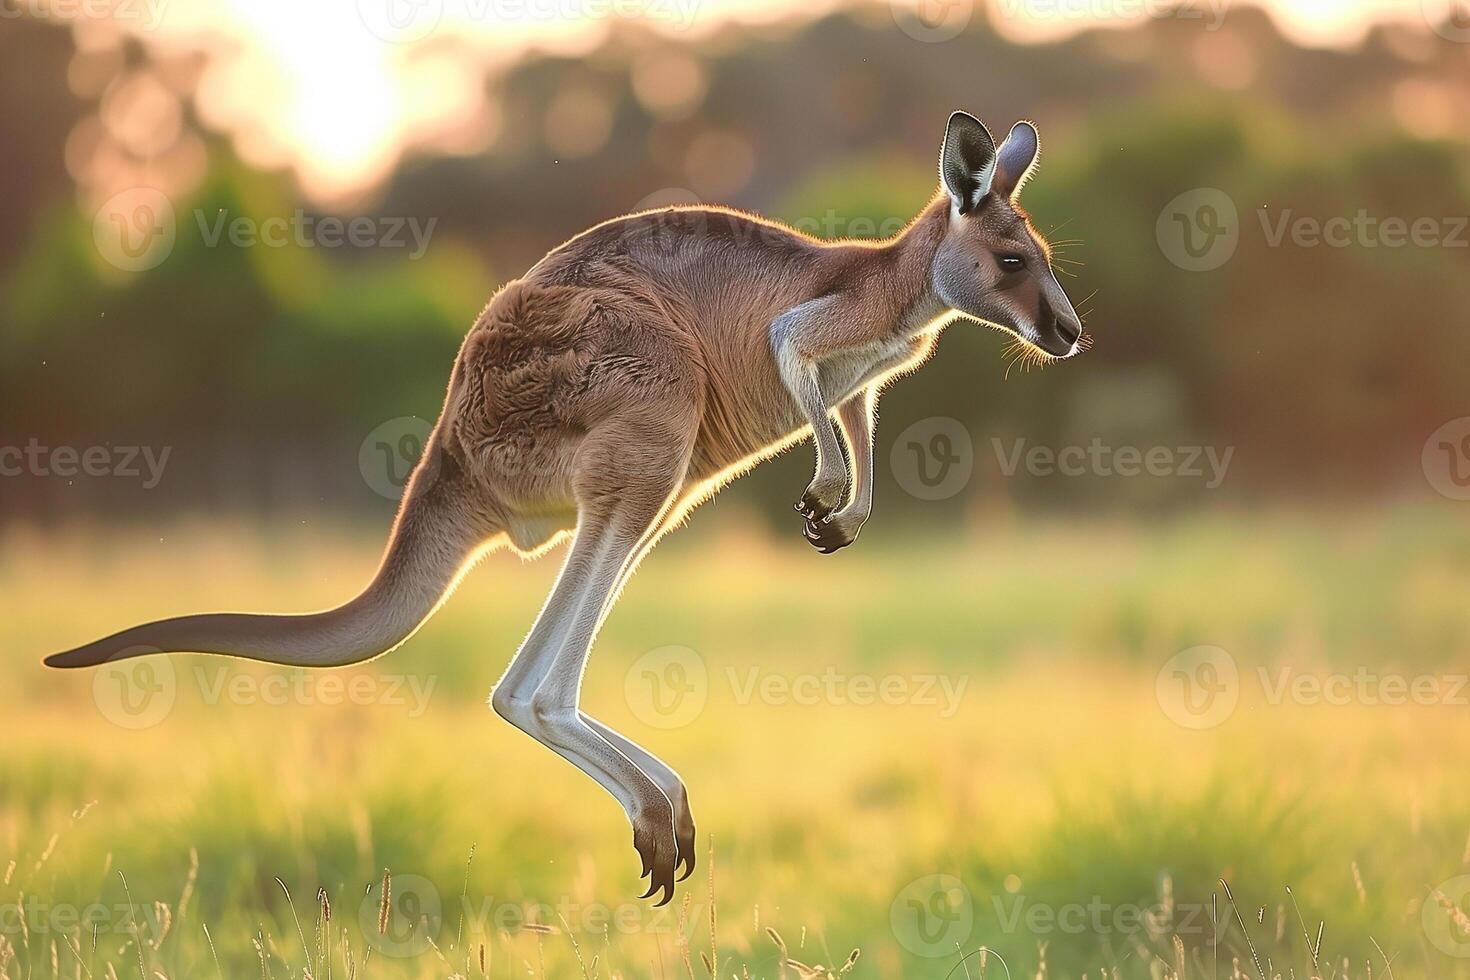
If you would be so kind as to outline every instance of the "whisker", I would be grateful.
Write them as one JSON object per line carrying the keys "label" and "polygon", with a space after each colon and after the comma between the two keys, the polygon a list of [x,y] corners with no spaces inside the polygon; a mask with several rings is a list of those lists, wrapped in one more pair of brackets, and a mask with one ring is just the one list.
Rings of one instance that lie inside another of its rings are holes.
{"label": "whisker", "polygon": [[1024,352],[1024,345],[1018,340],[1014,340],[1007,344],[1003,351],[1006,363],[1003,380],[1008,380],[1012,369],[1018,362]]}
{"label": "whisker", "polygon": [[1019,366],[1022,373],[1029,373],[1033,367],[1039,363],[1040,353],[1030,342],[1020,338],[1014,338],[1007,347],[1009,358],[1004,378],[1008,380],[1012,369]]}
{"label": "whisker", "polygon": [[1023,338],[1016,337],[1003,349],[1008,361],[1004,375],[1005,380],[1009,379],[1011,371],[1019,365],[1022,373],[1029,373],[1033,368],[1041,370],[1061,359],[1046,352],[1031,342]]}

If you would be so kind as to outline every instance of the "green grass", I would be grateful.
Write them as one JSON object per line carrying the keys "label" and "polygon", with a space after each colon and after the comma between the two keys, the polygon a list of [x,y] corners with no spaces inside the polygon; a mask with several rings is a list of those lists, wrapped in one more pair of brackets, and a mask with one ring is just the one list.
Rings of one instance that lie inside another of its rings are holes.
{"label": "green grass", "polygon": [[[149,534],[13,531],[0,542],[7,684],[0,688],[0,964],[0,977],[289,977],[326,976],[318,888],[329,894],[332,977],[478,977],[482,945],[492,977],[707,977],[712,864],[720,976],[799,977],[766,931],[776,929],[794,962],[839,966],[860,947],[851,977],[944,977],[964,952],[987,946],[986,977],[1026,977],[1171,976],[1182,954],[1186,977],[1256,976],[1251,944],[1267,976],[1386,976],[1382,946],[1397,978],[1470,976],[1470,962],[1433,945],[1464,938],[1431,889],[1469,871],[1470,785],[1463,777],[1470,704],[1272,701],[1276,672],[1440,678],[1464,671],[1470,614],[1470,526],[1453,510],[1308,515],[1202,515],[1152,524],[995,520],[943,540],[910,541],[878,524],[837,559],[811,554],[793,533],[774,540],[721,513],[670,539],[635,578],[600,639],[587,678],[585,707],[669,759],[686,776],[701,831],[701,867],[668,910],[643,903],[626,821],[597,786],[489,713],[483,701],[547,591],[556,564],[493,556],[403,651],[357,670],[306,675],[201,657],[171,658],[173,706],[148,728],[123,727],[106,677],[39,670],[39,655],[149,617],[214,608],[305,610],[339,601],[371,571],[379,543],[368,534],[329,530],[272,535],[184,524]],[[1225,648],[1240,667],[1239,707],[1218,727],[1195,731],[1170,721],[1155,687],[1161,667],[1179,650],[1199,644]],[[644,654],[669,646],[704,676],[704,709],[669,729],[648,708]],[[889,687],[891,701],[865,704],[858,675]],[[393,880],[387,935],[378,932],[384,869]],[[335,704],[322,678],[363,685]],[[1316,970],[1311,948],[1325,922]]]}

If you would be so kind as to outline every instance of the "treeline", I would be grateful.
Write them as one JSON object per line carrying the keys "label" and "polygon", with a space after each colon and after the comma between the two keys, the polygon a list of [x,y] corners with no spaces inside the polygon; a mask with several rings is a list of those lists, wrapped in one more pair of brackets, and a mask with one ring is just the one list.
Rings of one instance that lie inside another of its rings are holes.
{"label": "treeline", "polygon": [[[963,325],[950,332],[920,383],[900,384],[883,402],[884,460],[897,433],[932,415],[956,418],[969,434],[976,478],[940,506],[966,507],[982,496],[1071,506],[1083,498],[1126,506],[1293,494],[1363,497],[1423,486],[1419,454],[1429,432],[1470,410],[1464,379],[1470,302],[1470,166],[1461,134],[1407,136],[1391,95],[1401,77],[1464,85],[1464,57],[1403,58],[1381,37],[1354,53],[1303,52],[1281,39],[1259,13],[1242,11],[1222,29],[1251,42],[1253,81],[1220,91],[1193,55],[1200,27],[1160,21],[1135,29],[1152,57],[1119,57],[1116,31],[1032,49],[1005,43],[983,23],[949,44],[923,45],[882,19],[833,17],[792,33],[743,32],[701,43],[702,105],[672,122],[643,110],[628,78],[634,41],[619,34],[593,59],[528,61],[497,83],[506,124],[534,134],[557,93],[592,80],[614,105],[604,146],[568,160],[534,137],[470,158],[419,157],[400,170],[377,202],[357,215],[325,215],[297,195],[288,174],[250,171],[219,141],[210,141],[208,178],[174,209],[176,236],[166,260],[143,272],[122,271],[99,250],[92,221],[64,186],[35,177],[36,194],[3,215],[12,247],[0,272],[0,445],[170,447],[167,476],[148,489],[122,478],[23,471],[0,479],[0,519],[191,508],[225,511],[390,506],[361,471],[364,439],[401,416],[433,420],[458,341],[491,291],[568,235],[658,194],[700,185],[700,167],[748,159],[719,198],[834,235],[886,233],[916,211],[933,188],[936,145],[948,108],[969,106],[1000,129],[1022,115],[1038,120],[1044,143],[1041,171],[1023,196],[1039,227],[1061,242],[1057,263],[1097,342],[1085,359],[1038,372],[1006,367],[1003,337]],[[1231,449],[1230,471],[1217,487],[1183,476],[1038,473],[1016,447],[1155,450]],[[796,453],[748,494],[784,514],[809,462]],[[26,161],[63,156],[54,128],[23,126],[8,93],[0,135],[52,142],[23,147]],[[63,47],[27,46],[37,98],[52,101]],[[921,506],[919,496],[890,491],[889,510]],[[371,235],[352,237],[352,218],[368,218]]]}

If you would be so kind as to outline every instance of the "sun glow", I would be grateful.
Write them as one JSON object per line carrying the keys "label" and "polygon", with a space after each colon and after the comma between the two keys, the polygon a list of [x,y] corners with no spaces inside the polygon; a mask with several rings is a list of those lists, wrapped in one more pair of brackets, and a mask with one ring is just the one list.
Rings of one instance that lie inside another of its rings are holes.
{"label": "sun glow", "polygon": [[[371,191],[415,146],[453,154],[492,150],[500,130],[499,112],[485,81],[529,51],[548,51],[574,57],[593,48],[622,16],[673,39],[700,37],[731,21],[758,23],[782,19],[819,17],[839,7],[856,8],[877,27],[912,26],[935,0],[820,0],[795,13],[781,0],[630,0],[624,3],[571,3],[559,0],[344,0],[322,4],[272,0],[151,0],[148,19],[115,16],[113,27],[128,31],[164,53],[204,54],[197,96],[199,115],[211,129],[228,134],[248,164],[294,168],[307,195],[327,203]],[[1117,27],[1167,15],[1202,19],[1207,30],[1225,30],[1238,5],[1228,0],[1106,2],[1102,0],[952,0],[944,10],[966,14],[965,24],[983,19],[1008,37],[1025,42],[1048,40],[1100,25]],[[1455,0],[1273,0],[1266,5],[1282,29],[1306,44],[1348,44],[1360,39],[1369,24],[1386,19],[1408,20],[1427,33],[1437,4],[1449,9]],[[667,54],[633,79],[654,111],[681,117],[697,110],[704,69],[697,60]],[[584,100],[562,106],[576,120],[599,108]],[[78,42],[97,25],[78,25]]]}

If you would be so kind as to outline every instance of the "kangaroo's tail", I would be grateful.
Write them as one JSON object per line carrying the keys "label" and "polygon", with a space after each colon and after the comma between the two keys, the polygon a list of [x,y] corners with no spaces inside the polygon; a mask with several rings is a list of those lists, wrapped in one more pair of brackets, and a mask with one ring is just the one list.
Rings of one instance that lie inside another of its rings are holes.
{"label": "kangaroo's tail", "polygon": [[141,625],[45,659],[46,665],[63,668],[92,666],[128,658],[164,652],[215,653],[271,663],[316,667],[340,666],[370,659],[398,647],[438,608],[476,557],[487,547],[495,530],[474,504],[456,460],[438,449],[437,433],[430,440],[406,490],[383,559],[375,577],[357,597],[334,609],[302,615],[211,614],[172,618]]}

